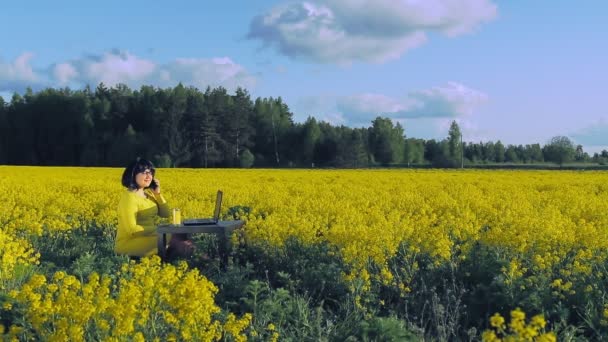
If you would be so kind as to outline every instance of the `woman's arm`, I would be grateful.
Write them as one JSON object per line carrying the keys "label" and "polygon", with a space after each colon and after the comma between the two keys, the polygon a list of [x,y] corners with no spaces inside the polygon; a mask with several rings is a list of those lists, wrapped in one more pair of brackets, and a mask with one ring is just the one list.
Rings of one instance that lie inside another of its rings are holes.
{"label": "woman's arm", "polygon": [[160,217],[167,218],[171,217],[171,211],[170,207],[168,203],[165,199],[160,193],[156,193],[152,191],[151,190],[152,197],[153,199],[156,203],[158,207],[158,214]]}
{"label": "woman's arm", "polygon": [[165,218],[170,218],[171,214],[169,206],[167,202],[161,194],[161,184],[159,179],[155,178],[154,177],[154,181],[156,185],[154,188],[149,189],[152,196],[157,205],[158,209],[158,216]]}

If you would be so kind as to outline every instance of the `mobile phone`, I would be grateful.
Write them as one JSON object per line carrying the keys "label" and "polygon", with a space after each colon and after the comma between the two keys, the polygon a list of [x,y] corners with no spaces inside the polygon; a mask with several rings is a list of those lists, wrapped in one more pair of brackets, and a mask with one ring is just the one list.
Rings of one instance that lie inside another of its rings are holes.
{"label": "mobile phone", "polygon": [[158,186],[157,182],[155,182],[157,181],[153,179],[150,184],[149,188],[153,190],[155,190]]}

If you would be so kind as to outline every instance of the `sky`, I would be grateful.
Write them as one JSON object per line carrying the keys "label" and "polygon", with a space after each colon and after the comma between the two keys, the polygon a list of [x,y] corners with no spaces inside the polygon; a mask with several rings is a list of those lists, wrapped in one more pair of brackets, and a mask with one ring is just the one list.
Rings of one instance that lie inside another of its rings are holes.
{"label": "sky", "polygon": [[293,113],[295,122],[302,122],[310,116],[337,125],[368,127],[376,116],[388,117],[404,126],[407,138],[444,139],[453,120],[460,125],[465,141],[500,141],[506,144],[546,144],[553,136],[566,136],[590,153],[608,149],[608,90],[608,2],[600,0],[577,1],[403,0],[234,1],[99,1],[24,1],[3,2],[0,8],[0,93],[8,102],[14,92],[23,93],[28,86],[35,91],[49,87],[83,88],[87,84],[93,87],[102,82],[109,87],[121,83],[136,89],[145,84],[164,88],[182,84],[199,88],[223,86],[231,93],[239,86],[247,89],[252,97],[282,97]]}

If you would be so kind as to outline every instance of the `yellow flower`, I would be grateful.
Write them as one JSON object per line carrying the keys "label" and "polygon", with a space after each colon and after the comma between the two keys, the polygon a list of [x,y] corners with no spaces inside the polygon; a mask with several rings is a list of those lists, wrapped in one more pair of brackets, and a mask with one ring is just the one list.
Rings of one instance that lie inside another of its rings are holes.
{"label": "yellow flower", "polygon": [[535,327],[539,329],[541,329],[545,327],[546,326],[546,322],[543,316],[544,315],[536,315],[534,316],[533,316],[530,324]]}
{"label": "yellow flower", "polygon": [[511,311],[511,318],[512,322],[514,320],[523,321],[525,318],[525,314],[520,308],[514,309],[516,310]]}
{"label": "yellow flower", "polygon": [[[472,248],[479,245],[500,251],[500,261],[506,263],[501,275],[510,292],[545,286],[544,279],[553,279],[549,289],[560,299],[573,294],[576,288],[594,294],[590,277],[603,277],[596,266],[608,263],[608,215],[606,210],[608,174],[601,172],[500,171],[392,170],[250,170],[164,169],[162,175],[172,183],[164,190],[166,198],[192,217],[206,215],[200,199],[211,198],[219,187],[226,193],[224,209],[239,206],[252,208],[248,214],[241,213],[246,223],[239,236],[247,246],[280,249],[295,235],[305,246],[325,242],[347,267],[343,279],[356,297],[356,305],[363,307],[364,292],[374,290],[377,285],[390,286],[401,296],[414,296],[416,289],[410,287],[421,271],[417,261],[421,257],[430,261],[425,267],[439,268],[462,262]],[[165,333],[179,339],[181,331],[187,331],[196,339],[219,339],[223,334],[241,336],[250,322],[243,316],[222,324],[213,318],[219,309],[214,300],[218,290],[216,286],[186,266],[167,267],[152,259],[125,263],[118,274],[104,275],[84,281],[61,270],[49,279],[37,274],[21,287],[16,271],[29,275],[41,258],[32,241],[53,238],[71,239],[75,228],[93,226],[101,230],[104,238],[112,239],[115,233],[117,200],[124,189],[106,186],[108,179],[114,179],[121,170],[112,168],[53,168],[0,166],[0,189],[4,190],[0,208],[0,289],[25,308],[24,318],[42,336],[55,329],[67,334],[71,324],[94,324],[109,328],[103,338],[120,340],[142,332],[146,338],[153,327],[170,326],[176,328]],[[506,325],[524,334],[532,335],[531,326],[542,338],[541,319],[533,319],[527,325],[524,313],[514,315],[509,323],[490,318],[491,327]],[[403,262],[396,270],[387,266],[396,256]],[[186,313],[201,313],[199,324]],[[197,300],[185,301],[181,297],[191,297]]]}
{"label": "yellow flower", "polygon": [[490,330],[487,330],[482,333],[482,341],[485,342],[491,342],[500,341],[495,332]]}
{"label": "yellow flower", "polygon": [[142,332],[137,332],[133,337],[133,341],[136,342],[145,342],[145,340],[144,336]]}
{"label": "yellow flower", "polygon": [[490,318],[491,326],[498,329],[504,329],[505,327],[505,320],[500,314],[496,313]]}
{"label": "yellow flower", "polygon": [[555,333],[551,332],[540,335],[536,340],[538,342],[556,342],[557,340]]}

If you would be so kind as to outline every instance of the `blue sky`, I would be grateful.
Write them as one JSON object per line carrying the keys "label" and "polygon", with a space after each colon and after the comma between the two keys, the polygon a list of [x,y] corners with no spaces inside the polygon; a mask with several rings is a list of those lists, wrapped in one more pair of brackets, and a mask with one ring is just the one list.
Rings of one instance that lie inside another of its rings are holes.
{"label": "blue sky", "polygon": [[407,137],[444,139],[452,119],[460,123],[466,141],[500,140],[506,144],[546,143],[552,136],[566,135],[592,153],[608,147],[608,46],[606,17],[608,2],[596,0],[577,2],[566,1],[412,0],[225,1],[196,1],[155,2],[147,1],[113,1],[93,2],[71,1],[24,1],[3,3],[0,12],[0,29],[3,33],[0,48],[0,95],[9,99],[12,92],[21,92],[29,86],[36,90],[53,87],[124,83],[136,89],[146,83],[165,88],[181,82],[202,89],[222,85],[232,92],[238,85],[247,88],[253,97],[282,97],[292,110],[296,121],[304,121],[309,115],[332,123],[356,127],[367,126],[379,114],[403,123]]}

